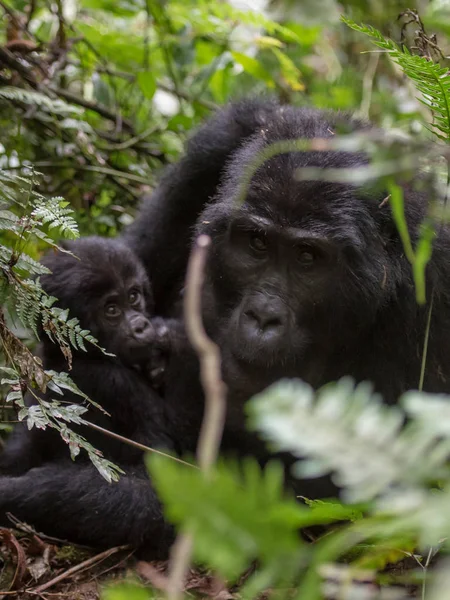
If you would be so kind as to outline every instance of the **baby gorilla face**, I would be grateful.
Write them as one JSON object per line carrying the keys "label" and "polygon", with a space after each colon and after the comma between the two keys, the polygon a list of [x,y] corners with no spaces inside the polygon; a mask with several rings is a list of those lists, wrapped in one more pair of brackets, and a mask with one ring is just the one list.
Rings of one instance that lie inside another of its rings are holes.
{"label": "baby gorilla face", "polygon": [[149,356],[149,347],[154,339],[155,333],[148,317],[143,284],[136,273],[135,276],[118,282],[99,299],[96,312],[98,316],[97,322],[99,327],[99,339],[105,346],[107,350],[119,356],[124,362],[133,364],[148,360]]}
{"label": "baby gorilla face", "polygon": [[[106,350],[116,355],[126,364],[136,364],[148,360],[155,333],[148,316],[153,309],[153,299],[147,275],[141,263],[131,250],[121,240],[93,236],[70,242],[64,242],[63,247],[72,253],[48,254],[43,262],[53,272],[41,278],[42,285],[47,293],[58,298],[58,306],[69,309],[70,315],[78,318],[82,327],[90,330]],[[95,352],[95,347],[89,346],[88,352]]]}

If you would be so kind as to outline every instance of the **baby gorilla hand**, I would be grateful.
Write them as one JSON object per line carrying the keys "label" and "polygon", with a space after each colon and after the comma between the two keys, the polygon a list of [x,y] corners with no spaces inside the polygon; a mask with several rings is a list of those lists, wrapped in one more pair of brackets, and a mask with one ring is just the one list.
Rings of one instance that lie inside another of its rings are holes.
{"label": "baby gorilla hand", "polygon": [[156,317],[149,320],[154,333],[151,345],[149,361],[144,367],[144,371],[149,379],[154,389],[163,394],[164,389],[165,377],[166,368],[171,356],[187,346],[187,339],[184,331],[184,327],[181,321],[177,319],[165,319],[160,317]]}

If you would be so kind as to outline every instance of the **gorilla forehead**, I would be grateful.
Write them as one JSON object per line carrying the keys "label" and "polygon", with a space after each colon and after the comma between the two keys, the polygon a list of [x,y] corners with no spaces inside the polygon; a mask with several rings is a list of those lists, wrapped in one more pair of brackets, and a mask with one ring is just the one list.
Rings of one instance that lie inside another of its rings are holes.
{"label": "gorilla forehead", "polygon": [[227,178],[217,200],[229,208],[228,215],[252,216],[259,217],[262,222],[269,222],[282,231],[288,229],[306,229],[309,233],[329,237],[341,244],[350,244],[356,248],[364,243],[366,236],[375,235],[377,231],[376,223],[371,214],[373,209],[368,203],[374,203],[373,198],[354,198],[358,191],[354,186],[323,181],[298,180],[296,175],[303,166],[324,166],[324,160],[336,169],[341,165],[346,167],[360,163],[357,157],[343,157],[340,153],[290,153],[277,156],[263,164],[255,173],[246,192],[244,204],[237,206],[238,187],[237,178],[238,161],[230,166]]}
{"label": "gorilla forehead", "polygon": [[[245,194],[245,202],[251,211],[272,220],[282,226],[302,227],[317,226],[320,222],[328,224],[329,229],[339,237],[341,232],[335,230],[338,223],[355,230],[356,235],[362,229],[375,225],[369,215],[371,211],[363,201],[355,202],[356,187],[352,185],[320,180],[322,174],[326,169],[357,168],[368,163],[367,157],[362,153],[326,150],[322,151],[300,151],[280,153],[265,161],[253,172],[255,160],[273,144],[283,140],[294,140],[302,137],[310,139],[317,137],[328,138],[333,137],[332,126],[324,114],[314,111],[296,112],[286,108],[280,121],[274,121],[265,128],[260,130],[236,152],[233,159],[228,163],[223,185],[219,196],[220,202],[235,203],[242,185],[246,185],[246,178],[251,173],[251,179]],[[305,168],[317,168],[317,180],[307,180],[308,175],[301,171]],[[350,122],[355,129],[363,126],[358,122]],[[318,118],[311,120],[310,113]]]}
{"label": "gorilla forehead", "polygon": [[68,242],[64,242],[62,246],[74,255],[60,253],[46,256],[43,261],[53,274],[41,278],[44,288],[49,294],[55,294],[54,287],[57,292],[57,296],[63,301],[65,297],[72,298],[74,294],[85,293],[92,297],[106,292],[112,289],[118,290],[123,288],[124,283],[133,279],[145,281],[145,273],[143,267],[130,249],[118,240],[109,238],[88,237]]}

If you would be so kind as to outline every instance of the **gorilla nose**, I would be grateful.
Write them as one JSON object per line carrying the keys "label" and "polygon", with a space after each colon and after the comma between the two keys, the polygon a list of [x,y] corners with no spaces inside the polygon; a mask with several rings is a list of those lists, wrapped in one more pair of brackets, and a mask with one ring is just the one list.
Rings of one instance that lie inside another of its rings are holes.
{"label": "gorilla nose", "polygon": [[265,341],[273,341],[285,333],[286,315],[286,310],[279,300],[262,296],[253,299],[248,304],[243,313],[242,324],[245,333],[248,338],[257,337]]}
{"label": "gorilla nose", "polygon": [[245,311],[244,315],[249,323],[260,330],[262,333],[282,327],[282,322],[280,317],[271,313],[271,311],[260,311],[258,312],[253,309]]}
{"label": "gorilla nose", "polygon": [[131,323],[131,327],[134,337],[138,340],[144,342],[152,340],[153,334],[153,329],[148,319],[143,316],[138,316],[133,319]]}

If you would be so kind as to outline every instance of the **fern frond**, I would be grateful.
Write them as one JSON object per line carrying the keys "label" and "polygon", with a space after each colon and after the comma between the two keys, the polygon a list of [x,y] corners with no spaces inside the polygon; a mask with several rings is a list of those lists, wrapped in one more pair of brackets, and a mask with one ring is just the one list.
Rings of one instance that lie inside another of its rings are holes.
{"label": "fern frond", "polygon": [[73,210],[69,207],[67,202],[62,197],[54,197],[47,200],[43,198],[41,203],[33,210],[31,216],[44,224],[47,224],[50,229],[58,228],[59,233],[70,239],[74,239],[79,236],[77,224],[73,216]]}
{"label": "fern frond", "polygon": [[[17,259],[14,265],[14,269],[16,269],[25,273],[27,277],[31,275],[38,275],[49,274],[50,270],[45,266],[41,263],[37,261],[30,256],[22,252]],[[5,247],[0,247],[0,253],[4,248]]]}
{"label": "fern frond", "polygon": [[402,49],[391,40],[386,38],[376,29],[368,25],[360,25],[347,18],[342,16],[341,20],[354,30],[363,33],[372,39],[373,43],[384,50],[402,69],[405,74],[411,79],[415,86],[422,95],[420,101],[431,110],[433,116],[434,134],[441,139],[448,142],[450,138],[450,77],[448,69],[437,64],[425,57],[411,54],[407,48]]}
{"label": "fern frond", "polygon": [[18,229],[19,218],[14,214],[8,210],[0,210],[0,230],[11,231],[16,232]]}
{"label": "fern frond", "polygon": [[[338,383],[327,386],[316,393],[309,385],[300,381],[282,381],[270,387],[251,401],[249,406],[254,424],[277,449],[286,450],[305,460],[299,463],[299,473],[303,476],[317,476],[332,472],[337,485],[344,487],[346,498],[352,501],[365,501],[390,495],[395,490],[418,490],[431,475],[437,478],[444,472],[450,453],[450,412],[446,398],[447,408],[439,412],[439,430],[432,430],[430,425],[431,419],[445,403],[440,403],[437,410],[433,403],[429,406],[430,396],[417,392],[412,399],[407,395],[402,399],[412,417],[417,416],[404,428],[404,413],[397,407],[389,407],[383,404],[380,397],[372,392],[370,384],[362,383],[355,386],[351,379],[343,378]],[[429,417],[426,429],[419,421],[419,414],[422,421],[428,410]]]}
{"label": "fern frond", "polygon": [[5,87],[0,88],[0,101],[19,102],[32,106],[36,106],[49,112],[55,114],[80,114],[84,113],[82,108],[67,103],[60,99],[53,99],[42,93],[25,89],[5,86]]}
{"label": "fern frond", "polygon": [[39,340],[38,326],[41,316],[41,310],[40,301],[44,291],[32,280],[25,280],[22,285],[16,281],[11,287],[12,295],[15,306],[15,310],[17,315],[24,327],[31,329]]}

